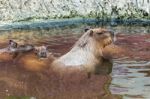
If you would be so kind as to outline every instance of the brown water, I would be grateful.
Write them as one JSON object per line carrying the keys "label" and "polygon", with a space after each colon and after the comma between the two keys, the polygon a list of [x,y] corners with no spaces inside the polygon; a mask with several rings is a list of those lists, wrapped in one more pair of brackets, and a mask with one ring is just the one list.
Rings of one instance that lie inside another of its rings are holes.
{"label": "brown water", "polygon": [[[127,55],[123,57],[119,57],[115,58],[113,64],[113,68],[106,68],[102,71],[107,73],[100,73],[99,75],[93,75],[89,80],[84,73],[74,73],[70,75],[64,76],[63,77],[51,71],[34,72],[26,70],[11,60],[6,62],[0,61],[0,99],[4,99],[4,97],[8,97],[5,99],[14,99],[12,96],[21,96],[15,99],[23,99],[22,96],[28,96],[33,98],[25,97],[28,99],[71,99],[150,99],[150,93],[149,95],[150,89],[150,27],[131,26],[133,27],[122,26],[112,27],[106,26],[106,28],[110,29],[116,32],[116,40],[115,44],[129,49],[133,52],[132,55]],[[76,26],[60,28],[51,29],[43,30],[18,30],[4,31],[0,31],[0,48],[5,47],[9,39],[13,39],[21,44],[26,43],[37,45],[49,45],[49,51],[53,53],[57,57],[58,57],[67,52],[71,47],[78,39],[82,34],[86,25],[79,25],[81,26]],[[112,73],[108,73],[108,69],[111,69]],[[96,25],[91,27],[97,27]]]}

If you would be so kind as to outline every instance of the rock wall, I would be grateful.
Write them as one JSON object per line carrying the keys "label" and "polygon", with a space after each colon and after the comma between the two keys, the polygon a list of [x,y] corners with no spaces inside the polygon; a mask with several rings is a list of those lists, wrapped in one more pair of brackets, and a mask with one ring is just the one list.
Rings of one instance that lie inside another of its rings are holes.
{"label": "rock wall", "polygon": [[24,21],[28,21],[40,19],[49,19],[64,18],[81,17],[104,18],[110,18],[114,17],[126,19],[127,18],[150,18],[150,0],[0,0],[0,21],[2,22],[6,21],[9,22]]}

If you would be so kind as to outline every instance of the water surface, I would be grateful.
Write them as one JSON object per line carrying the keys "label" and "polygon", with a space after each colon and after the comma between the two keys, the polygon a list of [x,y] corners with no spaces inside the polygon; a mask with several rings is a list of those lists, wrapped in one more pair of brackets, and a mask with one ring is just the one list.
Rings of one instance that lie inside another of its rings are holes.
{"label": "water surface", "polygon": [[[13,61],[7,62],[0,62],[0,97],[13,96],[32,96],[38,99],[98,99],[150,99],[149,91],[150,93],[150,27],[148,26],[144,27],[140,26],[118,26],[114,27],[108,26],[102,26],[108,29],[115,31],[116,36],[116,40],[115,44],[128,48],[133,51],[132,55],[121,57],[114,59],[113,65],[111,73],[103,73],[99,75],[96,75],[89,79],[85,77],[78,74],[74,76],[80,79],[73,79],[72,76],[63,77],[63,78],[54,73],[40,72],[33,72],[27,71],[12,62]],[[72,26],[59,28],[50,29],[22,30],[8,30],[10,31],[2,30],[0,32],[0,47],[2,48],[6,46],[8,40],[12,39],[22,44],[27,43],[37,45],[48,45],[49,51],[53,53],[57,58],[70,50],[72,46],[84,32],[84,27],[99,27],[99,25],[93,26],[95,25],[82,25],[76,26]],[[107,68],[103,71],[107,71]]]}

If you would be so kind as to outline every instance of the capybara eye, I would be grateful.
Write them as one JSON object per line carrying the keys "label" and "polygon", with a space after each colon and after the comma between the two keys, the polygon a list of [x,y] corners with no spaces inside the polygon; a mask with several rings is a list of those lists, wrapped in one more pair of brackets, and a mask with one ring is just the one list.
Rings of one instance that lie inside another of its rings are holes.
{"label": "capybara eye", "polygon": [[103,32],[99,32],[96,34],[101,35],[103,34]]}

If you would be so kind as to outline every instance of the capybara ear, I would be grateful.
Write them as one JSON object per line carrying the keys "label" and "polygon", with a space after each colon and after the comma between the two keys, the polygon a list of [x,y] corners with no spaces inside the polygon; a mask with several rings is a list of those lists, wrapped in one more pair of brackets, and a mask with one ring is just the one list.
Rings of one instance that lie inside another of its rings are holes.
{"label": "capybara ear", "polygon": [[86,27],[85,27],[84,31],[86,32],[91,29],[93,29],[89,26],[88,26]]}
{"label": "capybara ear", "polygon": [[91,28],[85,28],[84,31],[86,32]]}
{"label": "capybara ear", "polygon": [[93,32],[94,34],[93,30],[89,30],[89,35],[92,36],[93,36]]}

